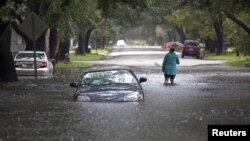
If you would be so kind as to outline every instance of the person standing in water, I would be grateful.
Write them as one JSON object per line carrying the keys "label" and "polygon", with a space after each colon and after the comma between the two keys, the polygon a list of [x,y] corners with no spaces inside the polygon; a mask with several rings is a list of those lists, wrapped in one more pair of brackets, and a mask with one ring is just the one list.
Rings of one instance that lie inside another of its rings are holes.
{"label": "person standing in water", "polygon": [[170,80],[170,84],[174,84],[174,80],[177,72],[177,64],[181,64],[180,63],[178,56],[175,53],[175,48],[171,47],[173,48],[170,48],[169,53],[166,54],[164,58],[164,60],[162,66],[162,70],[164,74],[165,79],[164,84],[168,84],[169,78]]}

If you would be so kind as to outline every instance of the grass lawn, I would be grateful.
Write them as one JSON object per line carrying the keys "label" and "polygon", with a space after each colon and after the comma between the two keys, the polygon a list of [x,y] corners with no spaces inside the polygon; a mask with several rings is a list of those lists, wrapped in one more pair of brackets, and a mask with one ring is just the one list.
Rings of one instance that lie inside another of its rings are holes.
{"label": "grass lawn", "polygon": [[98,50],[94,49],[91,49],[91,54],[81,55],[70,54],[70,57],[71,61],[87,61],[100,60],[103,56],[104,55],[108,54],[110,52],[111,48],[112,47],[104,47],[106,48],[96,49]]}
{"label": "grass lawn", "polygon": [[239,61],[231,61],[225,62],[225,65],[239,67],[244,67],[247,65],[245,64],[250,64],[250,60],[243,60]]}
{"label": "grass lawn", "polygon": [[241,55],[240,56],[236,56],[235,52],[234,54],[221,55],[217,56],[214,54],[209,54],[207,57],[208,60],[222,60],[226,61],[225,64],[225,65],[239,67],[245,67],[245,65],[250,63],[250,61],[249,57]]}
{"label": "grass lawn", "polygon": [[91,54],[81,55],[75,55],[74,53],[70,54],[70,57],[71,63],[65,64],[62,62],[58,62],[56,65],[57,68],[84,68],[89,67],[92,65],[86,62],[83,61],[89,61],[98,60],[102,59],[103,56],[109,53],[112,48],[110,47],[106,47],[102,49],[91,49]]}

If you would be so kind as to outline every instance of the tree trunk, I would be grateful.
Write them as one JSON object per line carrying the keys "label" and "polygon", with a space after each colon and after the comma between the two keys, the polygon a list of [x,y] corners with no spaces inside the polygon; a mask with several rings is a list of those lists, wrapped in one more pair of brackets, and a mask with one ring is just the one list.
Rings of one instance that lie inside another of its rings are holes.
{"label": "tree trunk", "polygon": [[91,34],[94,28],[94,26],[91,27],[91,28],[87,30],[85,37],[84,44],[84,46],[86,53],[90,53],[90,49],[88,47]]}
{"label": "tree trunk", "polygon": [[172,33],[173,32],[169,31],[167,33],[168,37],[168,41],[172,41],[173,38]]}
{"label": "tree trunk", "polygon": [[11,30],[10,26],[2,25],[0,25],[0,60],[0,81],[5,82],[13,82],[18,81],[15,68],[12,54],[10,49],[11,37]]}
{"label": "tree trunk", "polygon": [[[105,35],[103,38],[103,49],[107,44],[107,37]],[[161,37],[161,44],[163,41],[163,37]]]}
{"label": "tree trunk", "polygon": [[57,29],[55,28],[51,28],[50,32],[49,41],[49,56],[50,58],[54,58],[55,59],[56,58],[56,54],[54,53],[56,53],[57,41]]}
{"label": "tree trunk", "polygon": [[217,39],[216,46],[216,55],[221,55],[223,51],[224,47],[223,42],[224,44],[223,39],[223,34],[224,36],[223,29],[223,20],[219,17],[217,17],[214,21],[214,27],[216,34]]}
{"label": "tree trunk", "polygon": [[45,45],[46,41],[46,36],[47,30],[45,30],[41,36],[37,39],[36,44],[36,50],[39,51],[46,51],[45,46],[46,48],[46,43]]}
{"label": "tree trunk", "polygon": [[59,51],[60,49],[59,53],[61,53],[59,55],[59,59],[62,60],[64,59],[66,53],[70,53],[69,52],[70,41],[67,39],[65,39],[65,41],[60,43],[59,46]]}
{"label": "tree trunk", "polygon": [[216,44],[215,41],[208,37],[205,39],[206,52],[207,51],[211,52],[209,53],[214,53],[215,52],[215,48]]}
{"label": "tree trunk", "polygon": [[81,55],[85,55],[86,54],[85,51],[83,44],[84,42],[83,35],[82,31],[80,34],[79,32],[79,41],[77,50],[77,54]]}
{"label": "tree trunk", "polygon": [[174,27],[179,35],[180,39],[180,42],[183,43],[184,43],[185,39],[186,39],[184,29],[183,31],[183,27],[175,25]]}

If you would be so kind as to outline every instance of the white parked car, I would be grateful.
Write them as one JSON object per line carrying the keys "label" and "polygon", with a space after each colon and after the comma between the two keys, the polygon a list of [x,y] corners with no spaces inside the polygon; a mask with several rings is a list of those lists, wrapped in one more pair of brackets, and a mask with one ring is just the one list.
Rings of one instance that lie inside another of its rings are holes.
{"label": "white parked car", "polygon": [[[34,52],[32,51],[19,51],[16,55],[14,59],[16,72],[18,76],[33,76],[35,75],[34,58]],[[36,59],[37,71],[37,75],[38,77],[47,78],[51,78],[53,75],[53,67],[52,60],[49,60],[45,52],[41,51],[36,51]]]}
{"label": "white parked car", "polygon": [[127,45],[124,40],[118,40],[116,44],[117,47],[123,47],[127,46]]}

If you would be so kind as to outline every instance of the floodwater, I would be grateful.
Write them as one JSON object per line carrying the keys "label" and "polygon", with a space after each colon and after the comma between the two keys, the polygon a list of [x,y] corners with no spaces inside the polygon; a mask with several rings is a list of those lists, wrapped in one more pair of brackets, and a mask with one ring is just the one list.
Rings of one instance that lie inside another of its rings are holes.
{"label": "floodwater", "polygon": [[163,76],[159,67],[154,68],[146,67],[132,67],[138,77],[144,76],[148,78],[147,82],[142,84],[145,94],[145,101],[140,103],[135,102],[115,103],[94,103],[74,102],[72,98],[74,88],[69,87],[69,82],[77,82],[83,70],[57,69],[53,79],[22,79],[18,82],[14,83],[6,83],[0,84],[0,141],[53,141],[57,140],[64,141],[151,141],[207,141],[207,124],[249,124],[250,120],[250,69],[244,69],[212,65],[208,66],[179,67],[178,74],[176,77],[176,85],[163,86]]}

